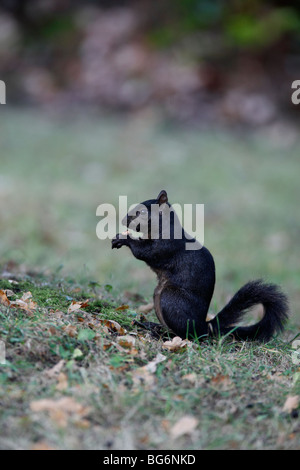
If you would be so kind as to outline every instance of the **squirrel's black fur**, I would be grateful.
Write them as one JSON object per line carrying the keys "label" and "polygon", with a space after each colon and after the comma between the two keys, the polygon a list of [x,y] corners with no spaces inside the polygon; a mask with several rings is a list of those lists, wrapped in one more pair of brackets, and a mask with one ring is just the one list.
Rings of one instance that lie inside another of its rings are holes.
{"label": "squirrel's black fur", "polygon": [[[178,220],[168,201],[167,193],[163,189],[156,199],[148,200],[140,204],[127,214],[123,222],[128,228],[134,226],[135,230],[144,234],[143,238],[134,238],[130,236],[118,234],[112,241],[112,248],[129,247],[136,258],[145,261],[158,276],[158,285],[154,292],[154,306],[159,322],[181,338],[198,338],[209,335],[217,336],[232,333],[237,339],[268,341],[276,333],[282,331],[288,315],[288,303],[287,298],[275,284],[267,284],[259,280],[249,282],[242,287],[222,310],[211,321],[206,321],[208,311],[215,285],[215,269],[214,260],[208,249],[200,244],[199,249],[186,250],[186,243],[199,243],[187,235],[180,224],[181,238],[175,237],[175,227]],[[235,326],[247,310],[257,304],[262,304],[264,308],[264,316],[259,322],[251,326]],[[169,213],[168,226],[164,226],[162,220],[166,209]],[[153,223],[153,213],[150,206],[158,208],[156,222]],[[165,230],[169,230],[168,238],[164,237]]]}

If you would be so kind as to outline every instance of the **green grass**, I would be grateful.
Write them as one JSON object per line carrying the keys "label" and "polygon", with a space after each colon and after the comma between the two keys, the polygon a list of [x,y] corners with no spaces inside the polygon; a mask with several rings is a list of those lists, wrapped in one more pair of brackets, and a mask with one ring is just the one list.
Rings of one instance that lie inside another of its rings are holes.
{"label": "green grass", "polygon": [[[300,220],[298,207],[299,141],[290,146],[285,144],[284,136],[275,142],[263,135],[236,135],[223,131],[201,132],[176,128],[149,114],[127,119],[92,117],[47,116],[39,112],[5,108],[0,117],[1,161],[0,184],[0,254],[1,264],[0,289],[13,289],[11,300],[19,299],[29,290],[38,307],[32,313],[0,305],[0,339],[5,342],[7,363],[0,366],[1,448],[31,448],[40,447],[99,449],[294,449],[299,448],[299,425],[296,411],[291,414],[282,411],[287,395],[299,394],[299,366],[293,364],[291,342],[299,331],[299,273],[298,247]],[[179,351],[171,352],[164,348],[162,340],[154,340],[133,326],[139,305],[151,299],[155,281],[153,273],[126,250],[111,250],[109,240],[101,241],[96,238],[96,207],[103,202],[118,204],[118,195],[127,195],[129,204],[153,197],[163,188],[167,190],[171,202],[205,204],[205,243],[214,255],[217,269],[217,284],[211,310],[217,312],[240,286],[250,279],[261,278],[280,284],[290,297],[292,316],[286,332],[265,345],[233,342],[230,338],[191,344]],[[86,408],[82,415],[75,410],[66,416],[60,411],[33,411],[31,403],[43,398],[57,400],[69,396]],[[198,424],[192,432],[177,438],[172,437],[172,426],[184,415],[196,416]],[[136,340],[134,349],[120,346],[118,333],[103,324],[104,319],[117,321]],[[137,370],[155,358],[159,352],[167,357],[152,375],[137,379]],[[88,300],[83,312],[67,313],[70,302]],[[46,372],[62,360],[61,374],[50,377]],[[115,309],[125,304],[130,306],[124,310]]]}
{"label": "green grass", "polygon": [[[29,316],[27,312],[15,308],[0,306],[0,335],[6,346],[6,363],[0,367],[1,392],[1,421],[0,448],[34,448],[38,446],[62,449],[78,448],[91,449],[252,449],[297,448],[299,444],[297,417],[281,411],[287,396],[299,393],[299,374],[291,359],[292,345],[283,338],[276,338],[267,344],[234,342],[228,338],[188,344],[187,348],[172,352],[163,347],[163,340],[155,340],[131,324],[136,317],[136,306],[141,303],[129,301],[130,309],[116,310],[117,305],[108,295],[104,289],[69,283],[55,277],[49,278],[47,284],[44,277],[35,276],[10,287],[18,298],[29,289],[38,305],[37,309]],[[75,411],[67,415],[66,424],[61,423],[59,414],[32,410],[32,403],[42,399],[58,400],[64,397],[70,397],[89,411],[83,417]],[[134,349],[119,346],[117,333],[109,329],[103,329],[99,320],[106,319],[117,321],[136,340]],[[193,432],[173,439],[171,428],[181,417],[187,415],[196,417],[198,424]],[[136,380],[136,372],[159,354],[167,357],[147,379]],[[48,376],[46,371],[64,359],[60,373],[65,375],[66,385],[61,391],[58,387],[59,375]],[[71,300],[83,301],[90,298],[89,307],[74,313],[67,313]],[[75,334],[70,336],[66,326],[75,328]],[[7,281],[0,281],[0,288],[7,288]]]}

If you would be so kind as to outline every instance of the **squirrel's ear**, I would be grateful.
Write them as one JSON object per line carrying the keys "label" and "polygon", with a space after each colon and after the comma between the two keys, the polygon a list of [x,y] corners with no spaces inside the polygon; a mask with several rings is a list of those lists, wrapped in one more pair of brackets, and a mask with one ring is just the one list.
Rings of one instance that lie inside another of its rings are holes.
{"label": "squirrel's ear", "polygon": [[168,198],[167,193],[165,190],[162,190],[159,194],[157,198],[158,204],[160,205],[168,202]]}

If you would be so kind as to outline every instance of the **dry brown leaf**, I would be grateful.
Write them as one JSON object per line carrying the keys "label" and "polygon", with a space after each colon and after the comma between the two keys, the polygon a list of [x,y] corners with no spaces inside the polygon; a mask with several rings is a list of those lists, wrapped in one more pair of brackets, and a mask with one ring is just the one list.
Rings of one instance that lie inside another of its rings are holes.
{"label": "dry brown leaf", "polygon": [[67,312],[68,314],[81,309],[87,306],[89,302],[89,300],[85,300],[87,301],[72,301],[69,307],[68,308]]}
{"label": "dry brown leaf", "polygon": [[30,313],[37,308],[37,303],[33,301],[29,298],[26,300],[25,301],[21,298],[22,299],[18,299],[15,301],[10,303],[11,308],[12,307],[16,307],[24,310]]}
{"label": "dry brown leaf", "polygon": [[31,292],[27,292],[23,294],[21,298],[16,300],[17,301],[10,302],[10,306],[22,309],[30,313],[37,308],[37,303],[32,300],[32,294]]}
{"label": "dry brown leaf", "polygon": [[176,351],[184,347],[188,344],[188,340],[184,340],[178,336],[176,336],[170,341],[166,341],[163,343],[163,347],[170,350],[171,351]]}
{"label": "dry brown leaf", "polygon": [[16,294],[11,290],[9,289],[5,289],[4,292],[5,293],[7,297],[11,297],[12,296]]}
{"label": "dry brown leaf", "polygon": [[24,293],[21,298],[20,300],[24,301],[25,303],[28,299],[32,298],[32,294],[29,290],[28,292]]}
{"label": "dry brown leaf", "polygon": [[129,307],[129,305],[122,305],[120,306],[115,309],[116,311],[120,311],[127,310]]}
{"label": "dry brown leaf", "polygon": [[132,349],[135,345],[135,338],[129,335],[125,335],[117,338],[117,340],[118,344],[126,349]]}
{"label": "dry brown leaf", "polygon": [[33,310],[36,310],[37,306],[37,303],[32,300],[32,296],[31,292],[26,292],[28,293],[24,293],[21,299],[17,299],[17,300],[10,303],[10,306],[13,307],[19,308],[25,310],[28,314],[32,314]]}
{"label": "dry brown leaf", "polygon": [[299,395],[294,395],[296,396],[288,396],[284,404],[282,411],[284,412],[291,413],[293,410],[298,408],[299,404],[299,399],[300,399]]}
{"label": "dry brown leaf", "polygon": [[108,320],[104,319],[105,320],[100,320],[100,323],[105,326],[110,330],[113,332],[118,333],[118,335],[122,336],[126,334],[126,330],[117,322],[112,320]]}
{"label": "dry brown leaf", "polygon": [[211,383],[215,386],[222,389],[222,390],[226,390],[232,387],[233,385],[233,383],[228,375],[217,374],[216,376],[211,379]]}
{"label": "dry brown leaf", "polygon": [[62,327],[63,330],[68,336],[73,337],[77,337],[78,332],[77,329],[75,325],[67,325]]}
{"label": "dry brown leaf", "polygon": [[48,328],[48,332],[50,333],[50,335],[54,336],[52,335],[57,335],[58,331],[58,329],[52,325]]}
{"label": "dry brown leaf", "polygon": [[170,434],[173,439],[177,438],[185,434],[189,434],[192,433],[198,424],[198,420],[194,417],[189,415],[186,415],[181,418],[174,424],[170,430]]}
{"label": "dry brown leaf", "polygon": [[43,372],[49,378],[56,378],[60,373],[62,369],[65,364],[65,360],[60,360],[56,365],[49,369]]}
{"label": "dry brown leaf", "polygon": [[9,306],[10,304],[10,302],[8,298],[7,297],[6,293],[2,290],[0,290],[0,303],[5,306]]}
{"label": "dry brown leaf", "polygon": [[108,350],[109,348],[113,346],[113,342],[110,341],[104,338],[103,339],[101,335],[99,338],[100,342],[101,340],[102,347],[104,351]]}

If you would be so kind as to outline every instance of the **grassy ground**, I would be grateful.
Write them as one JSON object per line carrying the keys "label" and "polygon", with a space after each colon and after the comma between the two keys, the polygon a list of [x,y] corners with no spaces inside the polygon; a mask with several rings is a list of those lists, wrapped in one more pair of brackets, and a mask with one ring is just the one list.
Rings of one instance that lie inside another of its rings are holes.
{"label": "grassy ground", "polygon": [[[1,338],[5,341],[7,363],[1,367],[1,448],[48,449],[205,449],[272,449],[276,448],[293,449],[299,447],[299,424],[297,411],[283,412],[283,406],[288,396],[294,396],[300,393],[299,366],[293,365],[291,345],[283,339],[277,338],[265,345],[232,342],[231,339],[208,341],[198,344],[190,343],[174,351],[165,348],[163,340],[153,339],[130,323],[137,318],[136,306],[142,302],[129,301],[129,308],[116,310],[123,305],[117,304],[104,289],[94,286],[81,286],[70,280],[27,276],[26,280],[12,286],[8,281],[0,281],[0,288],[12,290],[11,303],[30,290],[35,305],[27,310],[1,306]],[[187,424],[183,435],[176,433],[176,423],[185,417]],[[88,297],[89,303],[80,309],[67,313],[72,302],[86,302]],[[159,353],[163,356],[155,371],[146,367]],[[116,322],[108,324],[105,319]]]}
{"label": "grassy ground", "polygon": [[[1,274],[0,290],[11,290],[8,302],[0,304],[0,336],[6,348],[6,364],[0,366],[1,448],[168,449],[244,449],[299,448],[299,421],[297,409],[285,413],[283,406],[288,396],[299,395],[299,366],[293,364],[291,342],[299,331],[299,280],[298,244],[300,224],[298,207],[299,143],[289,146],[284,137],[274,140],[261,134],[251,138],[223,132],[200,132],[175,129],[162,123],[152,114],[122,120],[76,117],[73,121],[27,111],[8,110],[1,114],[0,239]],[[155,196],[163,188],[167,189],[172,202],[205,204],[205,240],[215,257],[217,268],[217,288],[211,308],[214,313],[247,280],[259,277],[281,284],[290,297],[292,316],[285,334],[264,345],[233,342],[229,339],[186,345],[174,351],[165,348],[162,340],[153,340],[130,323],[138,317],[137,308],[151,299],[154,283],[154,275],[124,249],[111,251],[109,241],[99,241],[96,236],[96,207],[103,202],[117,203],[119,194],[128,196],[129,204]],[[11,305],[28,292],[33,296],[24,300],[21,309]],[[186,433],[179,435],[175,424],[185,416],[187,421],[178,427]],[[72,302],[87,302],[81,308],[69,311]],[[161,362],[147,366],[159,354],[163,355]]]}

